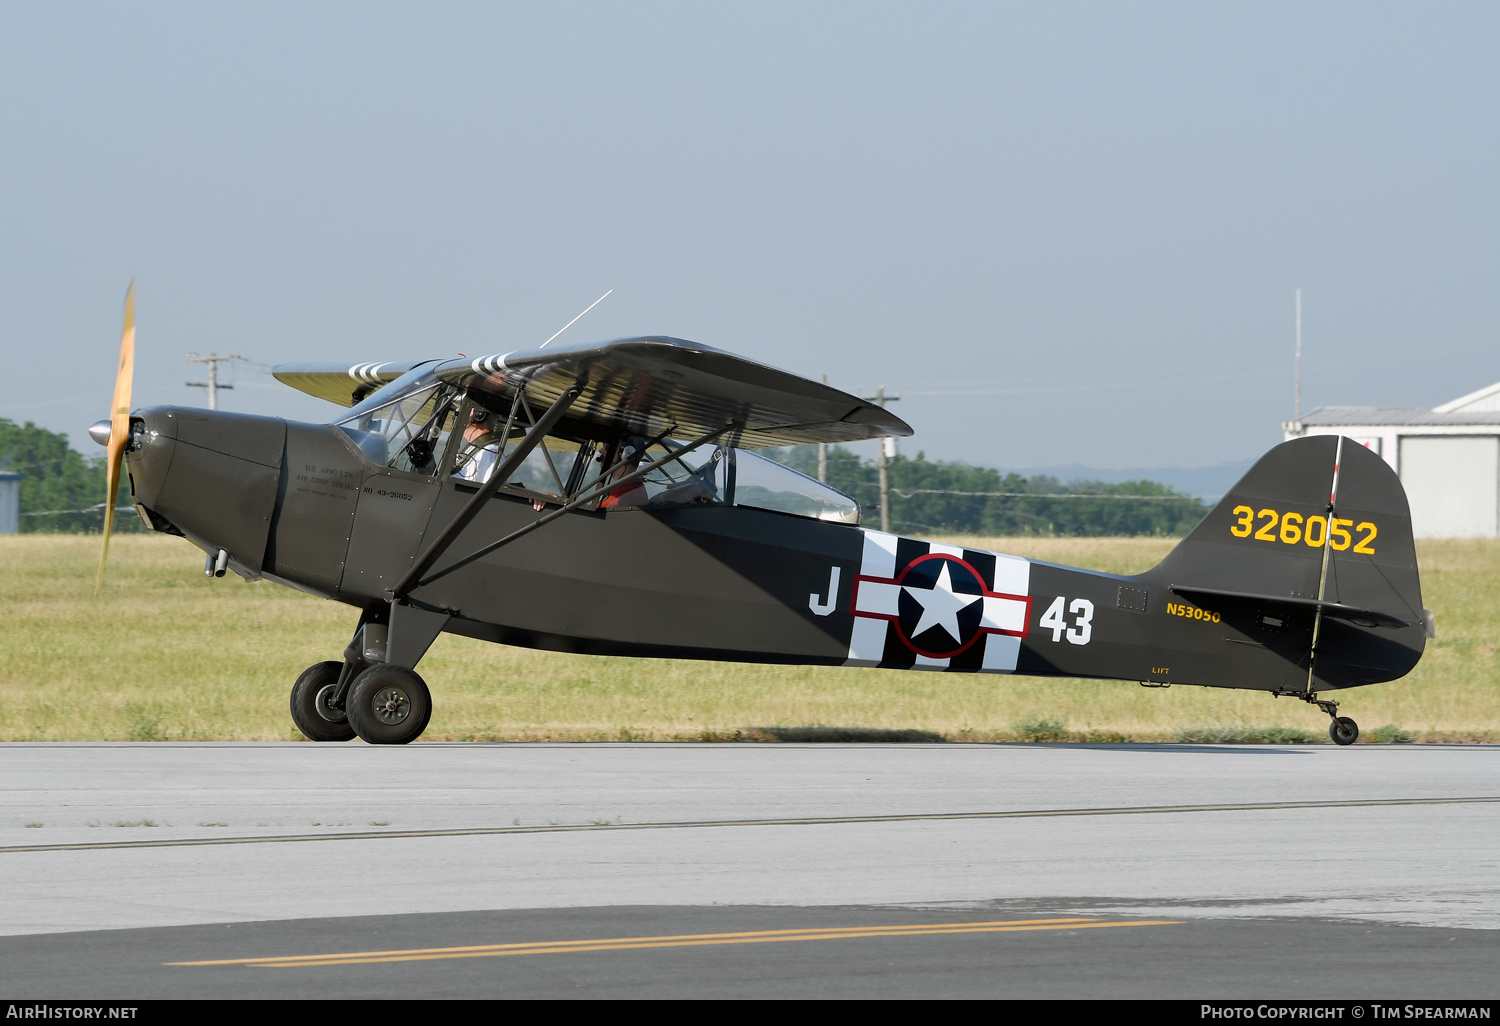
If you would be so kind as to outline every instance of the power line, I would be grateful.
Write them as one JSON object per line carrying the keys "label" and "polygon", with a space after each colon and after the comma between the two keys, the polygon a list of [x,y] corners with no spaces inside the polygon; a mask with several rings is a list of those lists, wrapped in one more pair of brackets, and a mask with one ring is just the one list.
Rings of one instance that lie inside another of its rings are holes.
{"label": "power line", "polygon": [[950,495],[978,497],[1002,497],[1064,499],[1108,499],[1142,501],[1167,501],[1204,500],[1210,497],[1178,494],[1174,495],[1125,495],[1113,493],[1038,493],[982,492],[936,489],[916,489],[909,492],[893,489],[895,494],[903,498],[909,498],[921,494]]}
{"label": "power line", "polygon": [[[1178,376],[1146,374],[1123,378],[1116,374],[1064,375],[1024,378],[905,382],[900,383],[914,396],[1010,395],[1077,392],[1218,383],[1279,377],[1286,372],[1282,368],[1246,371],[1219,371],[1198,375]],[[1492,350],[1497,336],[1490,333],[1462,341],[1436,344],[1403,344],[1366,350],[1359,359],[1361,368],[1409,360],[1414,349],[1419,350],[1424,357]],[[1343,355],[1332,355],[1322,358],[1302,360],[1305,369],[1348,368],[1348,358]],[[983,387],[991,385],[1007,386],[996,388]]]}
{"label": "power line", "polygon": [[68,455],[54,459],[30,464],[16,466],[0,465],[0,472],[12,472],[48,466],[64,462],[75,456],[86,463],[88,458],[75,451]]}
{"label": "power line", "polygon": [[[40,511],[31,511],[19,513],[22,516],[33,516],[91,513],[100,511],[105,508],[106,503],[99,503],[92,506],[81,509]],[[115,507],[116,512],[133,512],[136,507],[129,505]]]}

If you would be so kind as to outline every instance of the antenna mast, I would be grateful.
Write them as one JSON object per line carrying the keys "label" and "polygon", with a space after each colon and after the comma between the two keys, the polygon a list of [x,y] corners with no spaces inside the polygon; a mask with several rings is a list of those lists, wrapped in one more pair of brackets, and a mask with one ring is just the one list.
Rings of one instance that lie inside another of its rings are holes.
{"label": "antenna mast", "polygon": [[1293,421],[1300,424],[1301,414],[1301,374],[1300,369],[1302,354],[1301,308],[1301,293],[1300,288],[1295,291],[1295,345],[1294,368],[1294,416]]}
{"label": "antenna mast", "polygon": [[538,348],[544,348],[611,294],[614,289],[610,289],[581,312],[555,333]]}

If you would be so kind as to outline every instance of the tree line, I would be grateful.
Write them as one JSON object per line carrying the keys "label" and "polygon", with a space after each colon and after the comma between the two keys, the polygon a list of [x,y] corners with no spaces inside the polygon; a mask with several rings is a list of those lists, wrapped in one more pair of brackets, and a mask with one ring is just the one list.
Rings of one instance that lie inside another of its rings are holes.
{"label": "tree line", "polygon": [[[897,530],[1002,536],[1029,535],[1060,536],[1181,536],[1193,528],[1209,510],[1202,501],[1157,482],[1145,480],[1116,483],[1082,480],[1064,483],[1048,475],[1025,476],[958,462],[929,461],[921,451],[914,459],[899,455],[888,461],[891,526]],[[830,446],[827,455],[827,483],[857,499],[865,510],[866,525],[879,523],[878,465],[841,446]],[[817,446],[802,445],[764,453],[810,476],[817,476]]]}
{"label": "tree line", "polygon": [[[71,447],[66,434],[47,431],[28,421],[22,425],[0,417],[0,472],[15,472],[22,475],[20,490],[20,532],[100,533],[103,521],[103,498],[107,483],[104,457],[86,457]],[[144,531],[133,514],[116,513],[115,531]],[[131,501],[127,482],[122,474],[116,505],[129,506]]]}

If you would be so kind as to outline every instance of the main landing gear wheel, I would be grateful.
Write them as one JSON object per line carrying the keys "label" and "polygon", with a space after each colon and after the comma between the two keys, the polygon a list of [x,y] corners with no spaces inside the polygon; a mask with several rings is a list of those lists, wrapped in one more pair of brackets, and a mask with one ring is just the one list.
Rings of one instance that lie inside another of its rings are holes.
{"label": "main landing gear wheel", "polygon": [[1358,739],[1359,731],[1357,724],[1352,718],[1345,716],[1340,716],[1332,719],[1329,729],[1331,739],[1337,744],[1343,746],[1352,745]]}
{"label": "main landing gear wheel", "polygon": [[406,744],[416,739],[428,724],[432,709],[430,693],[422,678],[412,670],[383,664],[367,668],[355,678],[344,703],[350,724],[361,739],[371,744]]}
{"label": "main landing gear wheel", "polygon": [[298,730],[313,742],[345,742],[355,737],[355,731],[349,725],[343,712],[329,707],[326,701],[336,688],[343,665],[338,662],[328,661],[313,665],[302,673],[292,687],[290,701],[291,717]]}

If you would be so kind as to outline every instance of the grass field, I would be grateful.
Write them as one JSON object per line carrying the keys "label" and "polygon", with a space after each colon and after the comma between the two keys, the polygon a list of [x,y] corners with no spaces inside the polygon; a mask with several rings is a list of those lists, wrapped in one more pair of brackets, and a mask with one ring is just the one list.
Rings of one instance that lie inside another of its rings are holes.
{"label": "grass field", "polygon": [[[444,635],[420,666],[436,700],[427,740],[791,740],[798,739],[1326,741],[1326,719],[1312,707],[1267,695],[1188,687],[1149,691],[1134,684],[835,668],[790,667],[560,655],[499,647]],[[32,535],[0,537],[0,740],[256,740],[300,738],[287,715],[288,688],[303,667],[339,655],[356,618],[346,607],[268,584],[203,578],[199,551],[180,539],[157,536],[116,537],[104,594],[92,600],[98,538]],[[1446,541],[1419,545],[1425,601],[1437,613],[1438,637],[1408,679],[1342,692],[1343,712],[1359,720],[1365,740],[1500,741],[1500,697],[1494,684],[1500,599],[1500,542]],[[964,539],[973,546],[1129,574],[1152,566],[1173,544],[1163,539],[1027,539]]]}

